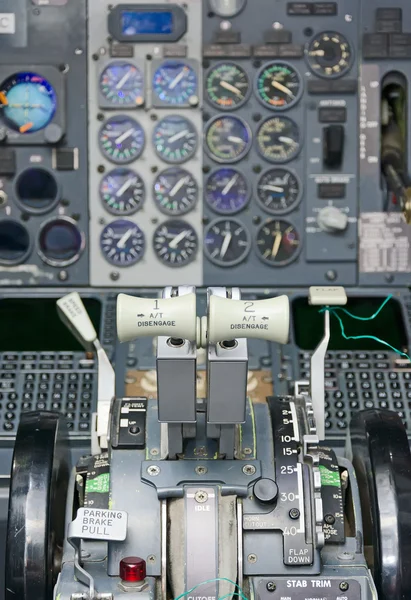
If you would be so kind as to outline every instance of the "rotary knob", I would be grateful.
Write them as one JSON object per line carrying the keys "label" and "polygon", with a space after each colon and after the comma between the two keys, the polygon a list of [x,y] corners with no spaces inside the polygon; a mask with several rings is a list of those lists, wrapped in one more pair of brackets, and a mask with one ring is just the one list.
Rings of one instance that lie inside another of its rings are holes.
{"label": "rotary knob", "polygon": [[347,227],[348,223],[348,219],[347,215],[338,208],[334,206],[328,206],[321,209],[318,214],[317,220],[318,224],[323,231],[331,233],[336,233],[345,231]]}

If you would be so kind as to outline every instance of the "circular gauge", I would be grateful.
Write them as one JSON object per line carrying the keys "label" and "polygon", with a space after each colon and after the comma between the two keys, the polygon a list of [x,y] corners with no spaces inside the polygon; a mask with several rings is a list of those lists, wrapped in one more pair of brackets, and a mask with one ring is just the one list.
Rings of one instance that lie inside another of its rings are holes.
{"label": "circular gauge", "polygon": [[145,197],[145,190],[143,180],[134,172],[130,169],[122,168],[118,168],[107,173],[100,183],[100,197],[103,204],[107,211],[113,214],[120,215],[130,215],[138,211],[142,207]]}
{"label": "circular gauge", "polygon": [[52,120],[56,112],[57,98],[55,91],[50,83],[40,75],[30,72],[21,72],[11,76],[2,83],[0,90],[0,113],[11,128],[23,134],[33,133],[44,129]]}
{"label": "circular gauge", "polygon": [[251,247],[251,237],[248,231],[242,223],[236,219],[221,219],[212,222],[205,231],[204,236],[204,248],[205,254],[210,261],[220,266],[229,267],[239,264],[245,259],[249,252]]}
{"label": "circular gauge", "polygon": [[295,208],[299,202],[301,195],[301,186],[299,180],[295,174],[287,169],[283,168],[273,168],[263,173],[257,184],[257,198],[263,209],[272,214],[279,214],[288,212]]}
{"label": "circular gauge", "polygon": [[301,248],[300,245],[300,237],[297,231],[293,225],[285,220],[274,219],[266,221],[259,229],[256,238],[256,247],[259,258],[264,262],[274,267],[281,267],[294,261],[297,257]]}
{"label": "circular gauge", "polygon": [[145,247],[145,238],[143,233],[139,227],[131,221],[123,219],[119,219],[107,225],[103,230],[100,237],[100,244],[101,250],[107,262],[118,267],[127,267],[135,264],[140,261],[144,253]]}
{"label": "circular gauge", "polygon": [[244,209],[248,203],[250,195],[246,177],[234,168],[221,168],[211,174],[208,178],[205,185],[205,198],[208,205],[216,212],[220,214],[234,214]]}
{"label": "circular gauge", "polygon": [[306,49],[306,57],[309,65],[313,72],[321,77],[334,78],[344,75],[351,67],[353,57],[351,49],[349,44],[345,37],[338,33],[332,32],[324,32],[319,34],[310,41]]}
{"label": "circular gauge", "polygon": [[197,104],[198,100],[197,96],[198,80],[197,75],[193,67],[186,63],[181,61],[166,61],[155,71],[152,86],[154,95],[163,103],[169,105],[180,106],[188,104]]}
{"label": "circular gauge", "polygon": [[272,117],[262,123],[257,133],[257,144],[258,150],[262,157],[270,162],[279,163],[287,162],[294,158],[300,152],[300,133],[297,124],[292,120],[287,117]]}
{"label": "circular gauge", "polygon": [[22,224],[17,221],[9,219],[4,219],[0,221],[0,263],[4,265],[13,265],[18,264],[24,261],[30,253],[31,247],[30,237],[28,231]]}
{"label": "circular gauge", "polygon": [[139,123],[130,117],[120,116],[114,116],[107,120],[102,127],[99,134],[99,142],[102,153],[112,162],[118,164],[125,164],[131,162],[140,156],[143,150],[145,141],[144,131]]}
{"label": "circular gauge", "polygon": [[172,219],[158,226],[154,233],[153,240],[153,244],[154,250],[158,258],[169,267],[183,267],[194,260],[198,251],[198,237],[193,227],[185,221],[176,219]]}
{"label": "circular gauge", "polygon": [[185,162],[194,156],[197,148],[197,132],[192,122],[184,117],[177,115],[171,115],[162,119],[155,127],[153,134],[153,142],[156,153],[164,162],[178,164]]}
{"label": "circular gauge", "polygon": [[245,70],[240,66],[230,62],[223,62],[214,66],[209,72],[206,78],[205,88],[208,100],[211,104],[222,110],[228,110],[237,108],[244,104],[248,97],[250,89],[250,84],[248,76]]}
{"label": "circular gauge", "polygon": [[198,186],[195,180],[190,173],[180,168],[171,168],[164,171],[157,176],[154,185],[154,199],[160,211],[167,215],[176,216],[186,214],[194,208],[198,199]]}
{"label": "circular gauge", "polygon": [[247,0],[209,0],[211,10],[217,15],[223,18],[230,18],[238,14],[243,9],[245,5]]}
{"label": "circular gauge", "polygon": [[104,100],[115,107],[130,106],[141,106],[144,102],[144,82],[142,72],[134,65],[128,62],[116,61],[105,67],[100,77],[100,92]]}
{"label": "circular gauge", "polygon": [[273,62],[264,66],[257,75],[256,84],[256,89],[257,97],[263,105],[276,110],[285,110],[297,103],[302,93],[302,80],[297,70],[290,64],[283,62]]}
{"label": "circular gauge", "polygon": [[43,168],[34,167],[26,169],[18,176],[15,186],[15,195],[17,203],[27,212],[37,214],[48,212],[58,203],[60,196],[60,192],[58,184],[53,174],[49,171]]}
{"label": "circular gauge", "polygon": [[77,261],[85,246],[85,237],[83,233],[79,231],[76,221],[68,217],[57,217],[50,220],[43,224],[40,230],[38,240],[38,252],[42,260],[47,264],[57,267],[67,266]]}
{"label": "circular gauge", "polygon": [[252,135],[251,130],[247,123],[239,117],[225,115],[215,117],[207,124],[205,136],[206,144],[206,148],[211,158],[217,162],[224,163],[233,163],[238,161],[245,157],[249,151],[251,145]]}

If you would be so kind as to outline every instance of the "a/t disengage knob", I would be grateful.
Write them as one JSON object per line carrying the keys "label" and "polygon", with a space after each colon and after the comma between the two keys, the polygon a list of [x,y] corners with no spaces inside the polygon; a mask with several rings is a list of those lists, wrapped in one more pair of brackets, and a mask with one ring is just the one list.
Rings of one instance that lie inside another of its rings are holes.
{"label": "a/t disengage knob", "polygon": [[318,214],[317,220],[318,224],[323,231],[331,233],[335,233],[345,231],[347,227],[348,223],[348,219],[347,215],[338,208],[334,206],[328,206],[321,209]]}

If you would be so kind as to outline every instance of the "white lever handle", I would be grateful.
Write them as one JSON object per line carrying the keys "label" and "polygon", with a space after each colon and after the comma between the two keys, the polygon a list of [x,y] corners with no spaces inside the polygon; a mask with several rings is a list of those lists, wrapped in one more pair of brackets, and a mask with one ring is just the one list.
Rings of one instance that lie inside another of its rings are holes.
{"label": "white lever handle", "polygon": [[86,350],[94,350],[93,345],[97,338],[97,334],[95,329],[85,308],[80,296],[77,292],[73,292],[57,300],[57,306],[60,318],[80,343]]}
{"label": "white lever handle", "polygon": [[236,338],[256,338],[285,344],[288,340],[290,319],[289,300],[285,295],[272,299],[252,301],[234,300],[211,295],[209,299],[208,334],[208,343],[215,343]]}
{"label": "white lever handle", "polygon": [[124,294],[119,294],[117,301],[117,331],[120,342],[128,342],[142,337],[167,336],[193,341],[197,340],[196,294],[192,293],[170,298],[160,298],[150,299],[131,296]]}

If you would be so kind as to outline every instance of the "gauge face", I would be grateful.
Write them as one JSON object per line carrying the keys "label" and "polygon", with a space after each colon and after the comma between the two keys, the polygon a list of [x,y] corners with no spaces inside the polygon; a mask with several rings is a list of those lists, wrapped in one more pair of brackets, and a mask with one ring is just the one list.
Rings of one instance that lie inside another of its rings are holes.
{"label": "gauge face", "polygon": [[244,7],[247,0],[209,0],[211,10],[216,14],[221,17],[225,18],[229,18],[234,16],[240,12]]}
{"label": "gauge face", "polygon": [[294,208],[299,202],[301,195],[301,188],[299,180],[296,175],[287,169],[283,168],[272,168],[264,173],[259,180],[257,187],[257,198],[264,210],[273,214],[279,214],[288,212]]}
{"label": "gauge face", "polygon": [[51,219],[42,225],[40,230],[38,240],[38,251],[40,256],[45,263],[54,266],[67,266],[77,261],[85,245],[85,236],[78,228],[77,223],[72,219],[68,217],[59,217]]}
{"label": "gauge face", "polygon": [[168,267],[182,267],[194,260],[198,251],[198,237],[193,227],[183,220],[173,219],[158,226],[154,233],[153,242],[154,251],[161,262],[165,263]]}
{"label": "gauge face", "polygon": [[245,121],[238,117],[230,116],[218,116],[211,120],[207,126],[205,135],[206,143],[206,148],[209,154],[216,162],[225,163],[231,163],[239,161],[246,156],[250,148],[252,136],[250,128]]}
{"label": "gauge face", "polygon": [[198,186],[194,178],[185,170],[178,168],[170,168],[159,174],[154,183],[154,199],[160,211],[167,215],[176,216],[186,214],[194,208],[198,199]]}
{"label": "gauge face", "polygon": [[184,117],[176,115],[170,115],[159,121],[154,130],[153,135],[153,145],[158,156],[164,161],[168,163],[180,164],[187,161],[194,156],[197,148],[197,132],[192,122]]}
{"label": "gauge face", "polygon": [[247,74],[240,66],[229,62],[226,62],[215,65],[207,75],[205,87],[208,100],[211,104],[222,110],[228,110],[237,108],[244,104],[249,94],[250,84]]}
{"label": "gauge face", "polygon": [[294,158],[300,151],[300,136],[299,129],[295,122],[287,117],[273,117],[263,122],[257,133],[257,144],[258,150],[262,157],[270,162],[279,163],[287,162]]}
{"label": "gauge face", "polygon": [[44,129],[52,120],[55,114],[57,105],[57,99],[56,94],[51,84],[41,76],[37,74],[29,72],[22,72],[11,76],[1,85],[0,92],[0,114],[10,128],[23,134],[33,133]]}
{"label": "gauge face", "polygon": [[2,219],[0,222],[0,263],[4,265],[12,265],[21,263],[30,253],[31,245],[30,236],[25,226],[17,221],[9,219]]}
{"label": "gauge face", "polygon": [[118,164],[130,163],[141,155],[144,147],[145,139],[144,132],[139,123],[130,117],[114,116],[106,121],[100,131],[99,138],[100,148],[103,154],[112,162]]}
{"label": "gauge face", "polygon": [[145,197],[145,191],[144,184],[141,178],[130,169],[122,168],[117,168],[108,173],[102,180],[100,186],[100,198],[106,210],[112,214],[121,215],[130,215],[136,212],[142,207]]}
{"label": "gauge face", "polygon": [[100,77],[100,91],[105,101],[115,107],[130,106],[141,106],[144,102],[144,82],[142,73],[134,64],[118,61],[108,65],[103,71]]}
{"label": "gauge face", "polygon": [[294,261],[298,256],[300,249],[300,238],[298,232],[292,224],[284,220],[274,219],[266,222],[262,225],[258,231],[256,239],[256,247],[259,258],[264,262],[274,267],[280,267],[288,264]]}
{"label": "gauge face", "polygon": [[100,244],[101,250],[107,262],[118,267],[127,267],[135,264],[143,257],[145,246],[145,238],[143,233],[139,227],[131,221],[123,219],[119,219],[111,223],[104,228],[100,237]]}
{"label": "gauge face", "polygon": [[193,67],[186,63],[181,61],[168,61],[164,63],[155,71],[153,79],[153,93],[162,103],[175,106],[179,106],[198,102],[197,96],[198,80],[197,75]]}
{"label": "gauge face", "polygon": [[306,55],[308,63],[313,72],[318,75],[323,77],[332,78],[340,77],[350,70],[352,62],[352,52],[349,44],[345,37],[338,33],[332,32],[323,32],[316,36],[308,45],[306,51]]}
{"label": "gauge face", "polygon": [[273,62],[263,67],[257,75],[256,86],[257,97],[263,105],[276,110],[284,110],[294,105],[300,98],[302,91],[302,83],[300,75],[293,66],[283,62]]}
{"label": "gauge face", "polygon": [[210,175],[205,185],[205,199],[209,206],[216,212],[220,214],[234,214],[244,209],[248,203],[250,195],[246,179],[240,172],[232,168],[221,168]]}
{"label": "gauge face", "polygon": [[212,222],[207,228],[204,235],[204,250],[207,257],[211,262],[220,266],[227,267],[233,266],[242,262],[249,253],[251,245],[251,237],[248,231],[241,222],[235,219],[222,219]]}

